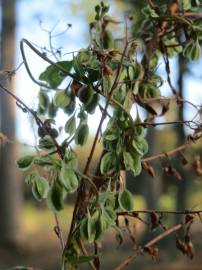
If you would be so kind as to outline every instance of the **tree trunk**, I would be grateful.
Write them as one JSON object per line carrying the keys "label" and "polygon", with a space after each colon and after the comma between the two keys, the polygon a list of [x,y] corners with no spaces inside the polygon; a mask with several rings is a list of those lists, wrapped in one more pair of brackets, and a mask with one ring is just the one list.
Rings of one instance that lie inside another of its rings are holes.
{"label": "tree trunk", "polygon": [[[176,206],[176,210],[183,210],[187,208],[187,194],[189,186],[189,178],[186,171],[183,170],[183,168],[178,167],[178,169],[182,177],[182,181],[178,183],[177,190]],[[179,61],[178,65],[179,69],[179,76],[178,81],[179,95],[182,99],[183,98],[184,90],[184,77],[186,68],[186,64],[185,60],[181,54],[178,59]],[[177,140],[177,144],[179,145],[185,142],[185,134],[183,125],[179,125],[177,128],[176,132]],[[178,108],[178,119],[176,120],[184,120],[184,104],[182,103]],[[176,219],[177,222],[180,222],[180,217],[177,216]]]}
{"label": "tree trunk", "polygon": [[[17,167],[16,169],[15,162],[17,149],[15,144],[9,143],[5,145],[0,145],[0,217],[0,244],[16,243],[19,233],[19,228],[22,188],[18,176]],[[15,38],[16,16],[16,4],[14,0],[2,0],[1,3],[2,10],[1,33],[1,71],[10,71],[14,69],[15,63]],[[15,104],[14,100],[0,90],[0,131],[11,140],[15,140]],[[13,83],[13,79],[3,83],[8,89],[12,89]],[[1,77],[3,80],[3,75]]]}
{"label": "tree trunk", "polygon": [[[161,172],[158,167],[158,164],[152,164],[155,170],[155,177],[153,178],[146,172],[143,171],[142,176],[143,184],[142,189],[146,203],[148,209],[158,209],[159,199],[161,194],[162,186]],[[148,128],[146,139],[149,145],[149,151],[148,155],[154,155],[159,152],[158,141],[156,137],[158,131],[155,128],[152,127]]]}

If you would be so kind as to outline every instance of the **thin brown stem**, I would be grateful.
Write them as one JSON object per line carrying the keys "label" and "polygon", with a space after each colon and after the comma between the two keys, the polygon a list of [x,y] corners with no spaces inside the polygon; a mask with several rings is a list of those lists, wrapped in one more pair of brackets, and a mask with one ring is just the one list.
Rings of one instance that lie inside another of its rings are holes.
{"label": "thin brown stem", "polygon": [[[103,123],[106,116],[106,113],[112,97],[114,89],[117,87],[117,83],[119,78],[122,66],[123,60],[124,60],[124,56],[126,52],[128,44],[126,42],[126,44],[123,51],[121,59],[118,66],[116,75],[114,81],[114,82],[109,92],[108,98],[105,105],[99,124],[94,139],[90,152],[89,156],[86,163],[83,174],[86,175],[87,175],[93,156],[96,146]],[[79,207],[82,202],[83,195],[81,194],[83,190],[84,184],[84,182],[82,181],[79,189],[74,209],[73,214],[72,220],[65,248],[68,248],[69,245],[71,240],[72,234],[73,231],[76,223],[76,219],[77,213]]]}
{"label": "thin brown stem", "polygon": [[138,211],[134,211],[128,212],[127,211],[119,212],[116,214],[119,216],[125,216],[123,215],[131,216],[135,216],[135,218],[137,214],[149,214],[153,213],[162,214],[166,214],[183,215],[191,214],[196,215],[197,213],[197,215],[202,213],[202,210],[190,210],[174,211],[158,210],[136,210]]}
{"label": "thin brown stem", "polygon": [[142,162],[146,162],[156,160],[162,158],[163,158],[174,155],[178,152],[182,151],[183,150],[187,147],[188,144],[183,144],[185,145],[182,145],[178,147],[173,150],[163,153],[159,154],[149,157],[143,159]]}
{"label": "thin brown stem", "polygon": [[63,153],[61,148],[55,138],[51,135],[49,131],[45,126],[41,119],[37,116],[37,113],[30,108],[19,98],[9,90],[6,88],[0,83],[0,89],[16,100],[18,105],[20,104],[20,108],[24,111],[22,112],[28,112],[33,116],[35,120],[37,125],[43,127],[43,128],[46,132],[51,138],[56,148],[58,153],[62,160],[63,158]]}
{"label": "thin brown stem", "polygon": [[[152,247],[157,243],[167,236],[177,231],[183,227],[183,224],[178,224],[166,230],[147,243],[143,246],[143,250],[147,250],[151,247]],[[141,250],[135,250],[134,254],[131,255],[126,258],[121,264],[117,266],[114,270],[121,270],[125,268],[127,266],[139,255],[140,251]]]}
{"label": "thin brown stem", "polygon": [[61,247],[63,251],[64,248],[64,243],[63,239],[62,232],[58,217],[56,213],[54,213],[54,216],[56,224],[55,231],[60,241]]}

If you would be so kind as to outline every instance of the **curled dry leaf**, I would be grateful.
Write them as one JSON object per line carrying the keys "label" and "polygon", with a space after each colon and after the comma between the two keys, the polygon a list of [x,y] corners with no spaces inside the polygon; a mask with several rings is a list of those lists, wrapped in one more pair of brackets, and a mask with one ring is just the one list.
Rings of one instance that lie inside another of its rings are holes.
{"label": "curled dry leaf", "polygon": [[155,212],[151,212],[150,214],[151,226],[151,230],[152,230],[156,229],[159,225],[159,219],[160,219],[159,215]]}
{"label": "curled dry leaf", "polygon": [[147,170],[147,172],[150,176],[155,177],[155,171],[153,167],[146,162],[142,162],[142,167],[146,172]]}
{"label": "curled dry leaf", "polygon": [[174,168],[170,165],[166,166],[163,168],[164,173],[169,176],[175,176],[178,180],[182,180],[182,177],[180,173]]}
{"label": "curled dry leaf", "polygon": [[144,247],[144,251],[146,252],[153,257],[157,257],[159,253],[159,249],[157,247],[153,246],[148,246],[150,247]]}
{"label": "curled dry leaf", "polygon": [[188,253],[187,252],[187,246],[184,241],[183,241],[179,238],[177,236],[176,241],[176,246],[178,250],[179,250],[184,254]]}
{"label": "curled dry leaf", "polygon": [[198,154],[197,157],[196,155],[194,159],[193,166],[194,168],[197,176],[202,176],[202,168],[201,164],[200,157]]}
{"label": "curled dry leaf", "polygon": [[194,219],[194,216],[189,214],[186,214],[185,218],[185,222],[186,224],[189,223],[193,223]]}

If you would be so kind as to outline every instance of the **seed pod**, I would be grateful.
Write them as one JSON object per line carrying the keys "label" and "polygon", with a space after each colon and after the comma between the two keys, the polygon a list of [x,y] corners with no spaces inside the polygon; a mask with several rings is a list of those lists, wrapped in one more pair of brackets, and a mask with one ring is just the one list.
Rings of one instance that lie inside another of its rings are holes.
{"label": "seed pod", "polygon": [[98,14],[99,13],[101,8],[99,7],[101,6],[97,5],[95,6],[95,10]]}
{"label": "seed pod", "polygon": [[43,127],[38,127],[38,136],[42,138],[46,135],[46,132]]}
{"label": "seed pod", "polygon": [[52,128],[49,130],[49,134],[54,138],[57,138],[59,135],[58,131],[54,128]]}

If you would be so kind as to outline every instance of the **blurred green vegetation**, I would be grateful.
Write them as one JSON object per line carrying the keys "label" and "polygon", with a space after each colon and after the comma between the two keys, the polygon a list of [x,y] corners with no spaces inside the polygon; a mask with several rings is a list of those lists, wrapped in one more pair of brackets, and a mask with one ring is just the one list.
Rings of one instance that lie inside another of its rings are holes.
{"label": "blurred green vegetation", "polygon": [[[51,236],[53,234],[53,230],[55,223],[54,215],[45,205],[42,207],[37,204],[33,205],[33,203],[27,202],[23,208],[22,219],[22,228],[25,239],[29,237],[29,235],[38,234],[44,233]],[[176,194],[175,188],[170,188],[168,194],[161,195],[160,200],[160,209],[165,210],[175,210],[175,192]],[[202,205],[202,181],[198,185],[198,189],[194,192],[190,192],[189,201],[190,208],[194,210],[201,209]],[[71,219],[73,208],[73,204],[70,204],[65,207],[65,209],[58,214],[59,219],[61,228],[65,230],[69,227]],[[144,210],[146,205],[145,198],[140,195],[134,195],[134,210]]]}

